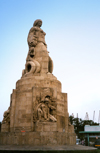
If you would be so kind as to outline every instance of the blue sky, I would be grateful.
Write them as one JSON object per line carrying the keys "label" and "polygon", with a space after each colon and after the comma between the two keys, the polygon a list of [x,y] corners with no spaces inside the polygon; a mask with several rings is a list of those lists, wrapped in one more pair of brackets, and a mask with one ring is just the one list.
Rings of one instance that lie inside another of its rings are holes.
{"label": "blue sky", "polygon": [[40,19],[44,22],[41,28],[47,33],[45,38],[48,48],[49,54],[53,60],[54,64],[54,69],[53,73],[62,84],[62,92],[68,93],[68,106],[69,114],[75,113],[74,115],[78,114],[83,120],[87,111],[89,115],[89,119],[93,119],[93,111],[95,111],[95,121],[98,121],[98,117],[100,108],[100,0],[38,0],[40,1],[32,0],[0,0],[0,64],[0,71],[1,69],[0,78],[0,122],[3,117],[3,112],[9,107],[10,101],[10,95],[13,89],[15,89],[16,81],[20,79],[22,71],[25,66],[25,62],[28,51],[27,38],[28,33],[33,24],[36,19]]}

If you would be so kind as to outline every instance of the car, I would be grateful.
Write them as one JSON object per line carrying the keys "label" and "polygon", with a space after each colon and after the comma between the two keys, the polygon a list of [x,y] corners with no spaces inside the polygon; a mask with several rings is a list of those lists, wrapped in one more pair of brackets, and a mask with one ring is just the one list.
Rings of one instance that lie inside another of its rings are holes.
{"label": "car", "polygon": [[79,145],[80,143],[80,139],[76,139],[76,145]]}

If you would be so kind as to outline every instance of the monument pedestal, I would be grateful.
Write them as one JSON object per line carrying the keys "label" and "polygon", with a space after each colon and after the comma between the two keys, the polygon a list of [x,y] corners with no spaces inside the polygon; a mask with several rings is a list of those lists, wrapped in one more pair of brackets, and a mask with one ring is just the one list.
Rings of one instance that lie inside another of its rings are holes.
{"label": "monument pedestal", "polygon": [[10,125],[7,123],[2,123],[1,133],[2,132],[10,132]]}
{"label": "monument pedestal", "polygon": [[5,145],[34,145],[35,146],[40,145],[38,146],[43,145],[74,145],[76,140],[75,134],[73,133],[57,132],[50,132],[46,131],[48,132],[44,131],[46,132],[41,131],[43,132],[17,132],[1,133],[0,136],[0,144]]}

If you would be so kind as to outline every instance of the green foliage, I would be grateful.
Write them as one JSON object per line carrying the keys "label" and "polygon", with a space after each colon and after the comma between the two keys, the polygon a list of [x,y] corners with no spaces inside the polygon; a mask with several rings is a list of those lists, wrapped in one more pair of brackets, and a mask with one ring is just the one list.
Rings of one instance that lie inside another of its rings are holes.
{"label": "green foliage", "polygon": [[83,135],[78,132],[80,131],[84,131],[84,126],[87,125],[93,125],[91,126],[96,125],[100,125],[98,123],[94,122],[91,120],[83,120],[80,118],[74,118],[73,116],[69,116],[70,122],[73,126],[74,124],[74,128],[76,135],[79,137],[77,138],[83,139]]}

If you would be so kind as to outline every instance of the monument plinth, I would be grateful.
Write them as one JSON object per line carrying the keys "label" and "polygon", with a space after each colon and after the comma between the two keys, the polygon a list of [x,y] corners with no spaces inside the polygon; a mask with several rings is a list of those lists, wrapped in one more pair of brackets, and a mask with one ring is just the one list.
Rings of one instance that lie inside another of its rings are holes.
{"label": "monument plinth", "polygon": [[0,144],[14,144],[21,145],[19,144],[41,145],[45,145],[50,144],[54,145],[61,144],[75,144],[76,140],[76,136],[74,132],[74,127],[70,124],[69,119],[67,101],[67,93],[61,93],[61,82],[57,80],[57,78],[52,74],[53,68],[53,62],[47,50],[47,46],[45,41],[45,37],[46,33],[40,28],[42,24],[42,20],[36,20],[33,25],[29,32],[27,40],[28,41],[29,49],[28,54],[26,60],[25,68],[22,72],[22,76],[20,80],[18,80],[16,84],[16,88],[11,95],[10,107],[4,113],[4,117],[2,123],[0,137]]}

